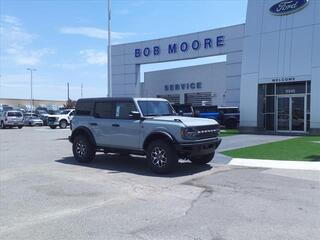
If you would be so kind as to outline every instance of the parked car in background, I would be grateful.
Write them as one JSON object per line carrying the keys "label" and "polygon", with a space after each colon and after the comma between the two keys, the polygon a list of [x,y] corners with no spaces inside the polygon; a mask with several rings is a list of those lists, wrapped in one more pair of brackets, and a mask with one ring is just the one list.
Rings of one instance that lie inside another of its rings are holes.
{"label": "parked car in background", "polygon": [[7,111],[3,111],[0,116],[0,125],[2,129],[4,129],[8,127],[10,128],[14,127],[18,127],[20,130],[23,126],[23,113],[20,111],[11,110]]}
{"label": "parked car in background", "polygon": [[10,106],[5,104],[0,104],[0,111],[3,112],[11,110],[13,110],[13,107]]}
{"label": "parked car in background", "polygon": [[48,109],[48,111],[47,111],[49,115],[53,115],[58,114],[59,110]]}
{"label": "parked car in background", "polygon": [[27,111],[23,108],[16,107],[18,108],[14,108],[11,110],[19,111],[23,113],[23,114]]}
{"label": "parked car in background", "polygon": [[39,109],[34,112],[40,117],[40,118],[43,122],[43,125],[46,126],[47,126],[48,121],[48,117],[49,115],[47,111],[45,110]]}
{"label": "parked car in background", "polygon": [[40,117],[36,114],[32,113],[25,113],[24,116],[24,125],[27,126],[43,126],[43,122]]}
{"label": "parked car in background", "polygon": [[202,118],[206,118],[213,119],[217,121],[219,121],[219,115],[218,107],[213,105],[209,106],[193,106],[194,111],[197,112],[197,116]]}
{"label": "parked car in background", "polygon": [[35,113],[38,113],[39,109],[40,110],[44,111],[48,113],[48,109],[45,107],[38,107],[35,109]]}
{"label": "parked car in background", "polygon": [[63,129],[65,129],[70,123],[73,117],[74,113],[74,109],[64,109],[66,110],[61,110],[61,111],[54,115],[49,115],[48,118],[48,126],[53,129],[57,128],[58,126]]}
{"label": "parked car in background", "polygon": [[238,107],[220,107],[218,108],[219,114],[219,120],[220,124],[225,126],[228,129],[234,129],[238,128],[239,124],[240,116],[240,112]]}
{"label": "parked car in background", "polygon": [[190,104],[173,104],[172,106],[176,112],[177,113],[181,116],[184,116],[193,117],[197,115],[194,110],[192,105]]}

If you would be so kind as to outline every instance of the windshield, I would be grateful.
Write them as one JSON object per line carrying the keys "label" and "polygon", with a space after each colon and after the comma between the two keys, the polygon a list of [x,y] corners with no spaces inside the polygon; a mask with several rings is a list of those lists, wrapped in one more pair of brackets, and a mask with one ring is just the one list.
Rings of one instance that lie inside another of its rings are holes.
{"label": "windshield", "polygon": [[58,113],[64,115],[65,115],[69,113],[71,111],[69,110],[62,110]]}
{"label": "windshield", "polygon": [[138,104],[144,116],[164,116],[175,115],[175,113],[173,109],[169,103],[165,101],[138,101]]}
{"label": "windshield", "polygon": [[48,113],[44,110],[38,110],[38,113],[41,114],[46,114]]}
{"label": "windshield", "polygon": [[10,117],[22,117],[22,113],[20,112],[8,112],[7,116]]}

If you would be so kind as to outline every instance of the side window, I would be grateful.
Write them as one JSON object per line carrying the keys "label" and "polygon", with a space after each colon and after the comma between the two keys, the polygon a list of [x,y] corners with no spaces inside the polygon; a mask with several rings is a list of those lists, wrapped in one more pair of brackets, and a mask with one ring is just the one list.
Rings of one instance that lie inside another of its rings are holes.
{"label": "side window", "polygon": [[74,115],[74,111],[71,111],[69,114],[69,116],[73,116]]}
{"label": "side window", "polygon": [[129,116],[131,111],[136,111],[136,108],[133,102],[116,102],[115,105],[115,118],[118,119],[130,119],[130,117]]}
{"label": "side window", "polygon": [[95,117],[102,118],[106,118],[110,119],[113,118],[112,109],[112,103],[110,102],[96,102],[95,105],[95,109],[94,113]]}
{"label": "side window", "polygon": [[87,116],[92,114],[93,104],[93,102],[78,101],[76,105],[75,115],[83,116]]}

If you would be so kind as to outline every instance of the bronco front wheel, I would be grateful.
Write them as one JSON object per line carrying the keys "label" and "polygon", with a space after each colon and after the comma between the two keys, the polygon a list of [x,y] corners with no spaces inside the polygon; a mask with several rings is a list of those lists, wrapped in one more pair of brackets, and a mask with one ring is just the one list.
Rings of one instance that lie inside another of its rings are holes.
{"label": "bronco front wheel", "polygon": [[147,149],[147,157],[149,168],[153,171],[157,173],[163,174],[172,172],[176,167],[178,163],[178,157],[175,150],[173,148],[169,143],[163,140],[157,140],[150,143]]}

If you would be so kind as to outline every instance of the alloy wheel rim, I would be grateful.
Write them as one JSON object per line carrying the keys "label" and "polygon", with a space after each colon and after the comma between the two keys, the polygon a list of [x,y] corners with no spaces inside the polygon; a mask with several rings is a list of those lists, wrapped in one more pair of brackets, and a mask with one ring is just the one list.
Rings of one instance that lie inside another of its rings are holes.
{"label": "alloy wheel rim", "polygon": [[151,153],[152,163],[155,166],[159,168],[161,168],[167,165],[167,155],[165,150],[157,146],[158,147],[155,147]]}
{"label": "alloy wheel rim", "polygon": [[85,144],[81,142],[77,142],[76,145],[76,151],[78,155],[78,156],[82,157],[86,154],[87,150],[87,148]]}

